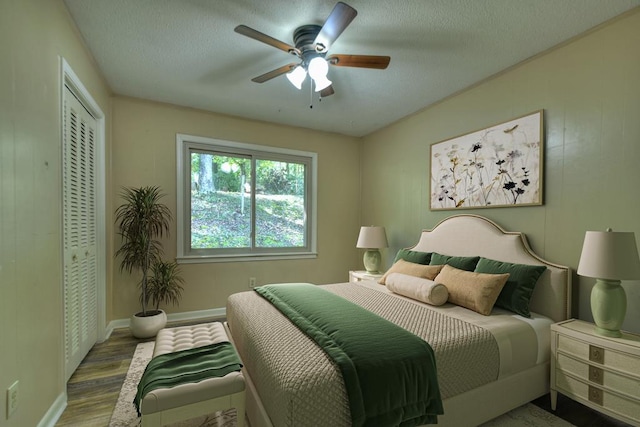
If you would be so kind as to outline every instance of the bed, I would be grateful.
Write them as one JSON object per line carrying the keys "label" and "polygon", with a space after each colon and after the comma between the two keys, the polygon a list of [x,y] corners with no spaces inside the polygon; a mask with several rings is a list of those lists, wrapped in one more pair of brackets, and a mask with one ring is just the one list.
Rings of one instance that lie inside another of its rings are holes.
{"label": "bed", "polygon": [[[321,285],[326,289],[358,304],[420,337],[431,344],[435,353],[444,414],[438,417],[438,426],[471,426],[478,425],[549,392],[550,324],[570,317],[571,272],[569,267],[554,264],[533,253],[523,233],[506,231],[490,220],[477,215],[456,215],[443,220],[432,229],[422,231],[418,243],[407,250],[414,253],[434,253],[459,257],[479,257],[513,264],[546,267],[536,282],[530,301],[531,318],[495,306],[488,316],[451,303],[434,306],[391,292],[387,287],[372,281]],[[335,365],[321,349],[266,300],[254,292],[242,292],[229,297],[227,304],[227,328],[244,364],[243,370],[247,384],[247,417],[252,426],[351,426],[349,403],[341,376]],[[473,333],[472,343],[452,344]]]}

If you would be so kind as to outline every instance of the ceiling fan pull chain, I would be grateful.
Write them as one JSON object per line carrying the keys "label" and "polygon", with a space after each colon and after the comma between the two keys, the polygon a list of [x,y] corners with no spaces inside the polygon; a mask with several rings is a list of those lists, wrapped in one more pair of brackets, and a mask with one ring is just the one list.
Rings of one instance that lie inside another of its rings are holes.
{"label": "ceiling fan pull chain", "polygon": [[310,88],[309,92],[310,96],[310,103],[309,108],[312,109],[313,109],[313,84],[310,83],[309,88]]}

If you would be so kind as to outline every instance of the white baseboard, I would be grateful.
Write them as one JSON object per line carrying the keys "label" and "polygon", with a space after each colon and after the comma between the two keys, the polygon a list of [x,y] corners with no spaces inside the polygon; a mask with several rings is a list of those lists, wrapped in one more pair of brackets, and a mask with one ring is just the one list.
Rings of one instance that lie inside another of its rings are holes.
{"label": "white baseboard", "polygon": [[[167,318],[168,322],[185,321],[189,321],[210,318],[226,317],[226,308],[219,308],[186,312],[174,313],[167,314]],[[107,326],[107,331],[105,341],[114,329],[128,328],[130,324],[130,319],[117,319],[110,322]]]}
{"label": "white baseboard", "polygon": [[56,399],[43,418],[39,422],[37,427],[54,427],[64,411],[67,405],[67,396],[66,392],[60,394]]}
{"label": "white baseboard", "polygon": [[203,319],[208,318],[219,318],[226,317],[226,308],[221,308],[211,309],[205,310],[193,311],[189,312],[175,313],[168,314],[167,317],[169,322],[176,321],[186,321]]}

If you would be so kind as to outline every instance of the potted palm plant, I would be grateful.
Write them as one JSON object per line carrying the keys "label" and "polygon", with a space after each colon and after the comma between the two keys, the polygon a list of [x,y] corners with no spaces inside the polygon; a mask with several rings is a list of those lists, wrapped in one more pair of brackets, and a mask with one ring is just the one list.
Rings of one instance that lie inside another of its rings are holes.
{"label": "potted palm plant", "polygon": [[174,261],[171,262],[159,260],[152,267],[152,275],[148,280],[148,296],[157,311],[161,303],[168,304],[178,305],[183,291],[182,285],[185,280],[180,276],[179,265]]}
{"label": "potted palm plant", "polygon": [[[114,255],[121,257],[120,270],[132,274],[135,270],[142,275],[139,282],[141,311],[132,316],[130,326],[133,336],[140,338],[147,338],[155,336],[159,330],[166,326],[166,313],[159,309],[159,302],[170,302],[177,303],[182,291],[182,282],[177,264],[162,261],[163,248],[159,239],[169,234],[169,228],[172,217],[169,208],[159,201],[164,195],[157,185],[137,188],[124,188],[121,195],[125,202],[118,207],[115,214],[117,227],[123,243]],[[148,309],[150,300],[157,304],[155,309]]]}

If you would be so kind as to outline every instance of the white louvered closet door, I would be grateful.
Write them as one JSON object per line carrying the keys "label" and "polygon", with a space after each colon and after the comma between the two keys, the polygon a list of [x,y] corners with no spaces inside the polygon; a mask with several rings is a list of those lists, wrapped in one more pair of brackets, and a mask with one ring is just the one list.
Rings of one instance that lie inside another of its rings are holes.
{"label": "white louvered closet door", "polygon": [[64,107],[63,130],[63,197],[64,293],[65,315],[65,375],[67,381],[97,340],[97,270],[96,247],[97,236],[96,217],[96,170],[95,151],[97,122],[82,105],[69,89],[65,86],[63,103]]}

